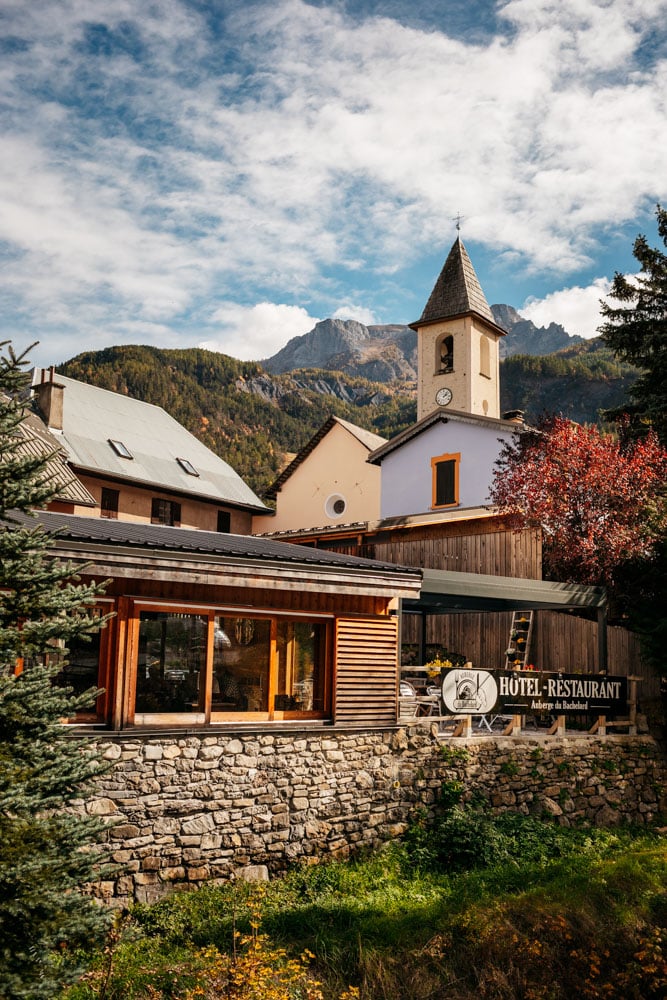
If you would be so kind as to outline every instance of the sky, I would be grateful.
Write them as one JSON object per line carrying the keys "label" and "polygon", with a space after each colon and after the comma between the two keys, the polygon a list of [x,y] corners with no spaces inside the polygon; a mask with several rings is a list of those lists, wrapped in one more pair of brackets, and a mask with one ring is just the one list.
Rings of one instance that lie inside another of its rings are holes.
{"label": "sky", "polygon": [[600,305],[615,271],[636,272],[632,244],[640,232],[657,246],[655,206],[667,198],[667,0],[185,0],[0,0],[0,338],[21,349],[38,340],[29,357],[38,365],[57,364],[85,351],[121,344],[144,344],[167,348],[204,346],[249,361],[268,357],[323,318],[356,319],[364,323],[408,323],[418,319],[457,233],[457,223],[489,303],[507,303],[540,325],[561,322],[572,335],[595,336]]}

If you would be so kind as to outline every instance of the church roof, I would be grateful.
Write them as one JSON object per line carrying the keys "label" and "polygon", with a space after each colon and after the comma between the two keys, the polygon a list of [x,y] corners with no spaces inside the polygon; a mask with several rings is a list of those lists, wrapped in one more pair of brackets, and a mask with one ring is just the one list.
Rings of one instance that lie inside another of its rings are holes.
{"label": "church roof", "polygon": [[500,331],[484,294],[471,261],[461,240],[458,236],[452,247],[419,321],[410,325],[414,329],[429,323],[470,313],[474,313],[488,322]]}

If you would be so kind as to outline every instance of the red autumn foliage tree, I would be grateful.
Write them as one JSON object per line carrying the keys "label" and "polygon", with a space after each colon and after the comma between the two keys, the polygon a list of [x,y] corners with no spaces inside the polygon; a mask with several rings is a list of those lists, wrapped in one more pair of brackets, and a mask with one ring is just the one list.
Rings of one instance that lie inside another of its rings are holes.
{"label": "red autumn foliage tree", "polygon": [[581,426],[561,417],[548,417],[535,429],[516,436],[512,443],[505,445],[498,460],[491,495],[493,501],[516,525],[541,527],[543,534],[543,554],[545,575],[556,580],[606,586],[614,592],[620,569],[627,562],[649,559],[665,528],[665,484],[667,472],[667,453],[652,431],[640,441],[630,441],[626,444],[594,427]]}

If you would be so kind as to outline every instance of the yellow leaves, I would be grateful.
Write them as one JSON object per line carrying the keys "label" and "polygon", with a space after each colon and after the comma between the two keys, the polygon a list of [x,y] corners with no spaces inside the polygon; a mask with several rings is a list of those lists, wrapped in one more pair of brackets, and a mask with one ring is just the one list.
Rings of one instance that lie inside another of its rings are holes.
{"label": "yellow leaves", "polygon": [[[324,1000],[320,983],[311,973],[308,966],[315,957],[307,948],[298,958],[291,957],[285,949],[272,943],[268,936],[260,933],[261,919],[261,904],[265,891],[260,885],[247,903],[251,932],[246,936],[235,930],[233,955],[221,954],[214,946],[199,952],[205,966],[200,981],[187,995],[187,1000]],[[340,1000],[357,1000],[360,992],[351,986],[342,996]]]}

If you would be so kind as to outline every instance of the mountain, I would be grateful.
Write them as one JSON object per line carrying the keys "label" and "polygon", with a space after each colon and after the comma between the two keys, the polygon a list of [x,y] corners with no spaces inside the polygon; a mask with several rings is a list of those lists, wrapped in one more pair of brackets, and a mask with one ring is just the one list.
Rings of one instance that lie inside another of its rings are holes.
{"label": "mountain", "polygon": [[402,383],[390,386],[334,371],[314,370],[272,375],[253,362],[242,362],[222,354],[198,349],[169,350],[143,346],[118,346],[99,351],[81,353],[57,368],[61,374],[159,405],[231,465],[260,496],[283,469],[289,455],[299,451],[331,415],[336,415],[389,438],[416,420],[415,392]]}
{"label": "mountain", "polygon": [[293,338],[276,354],[260,363],[267,372],[278,374],[303,369],[319,369],[334,370],[379,382],[390,382],[394,380],[410,381],[416,379],[416,334],[409,327],[400,325],[366,326],[354,320],[327,319],[318,323],[309,333]]}
{"label": "mountain", "polygon": [[[287,373],[300,369],[318,369],[333,370],[379,382],[417,381],[417,334],[408,326],[395,324],[366,326],[354,320],[326,319],[316,324],[310,332],[292,339],[276,354],[260,362],[264,369],[273,374]],[[496,323],[508,332],[499,345],[501,359],[517,354],[546,355],[582,342],[582,337],[569,335],[561,325],[553,323],[546,327],[538,327],[531,321],[524,318],[511,306],[499,304],[491,307]]]}
{"label": "mountain", "polygon": [[565,349],[575,344],[584,342],[583,338],[577,335],[570,335],[560,324],[552,323],[547,327],[538,327],[530,320],[524,318],[510,305],[497,304],[490,307],[497,325],[508,331],[508,336],[500,341],[500,360],[517,354],[544,355]]}
{"label": "mountain", "polygon": [[524,411],[528,420],[533,421],[543,413],[559,413],[579,423],[604,423],[604,411],[622,408],[627,401],[628,389],[638,377],[638,371],[634,366],[617,360],[613,353],[599,337],[584,341],[579,337],[579,342],[555,353],[542,356],[513,355],[501,363],[501,412],[518,408]]}

